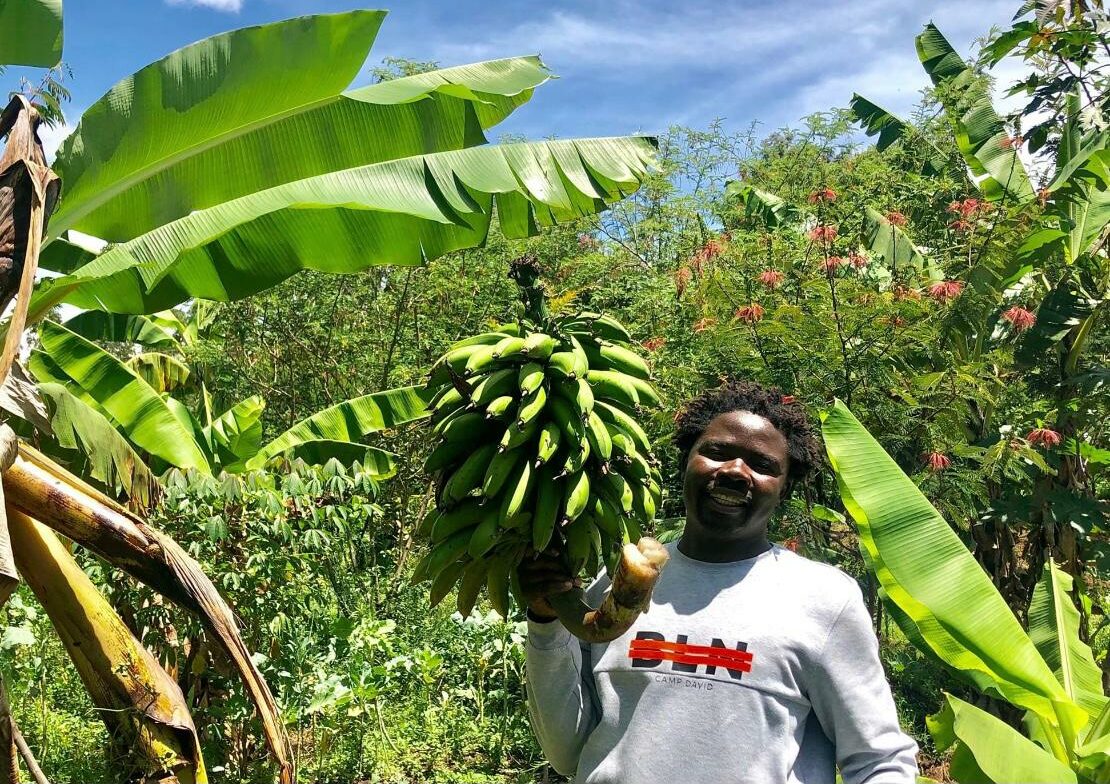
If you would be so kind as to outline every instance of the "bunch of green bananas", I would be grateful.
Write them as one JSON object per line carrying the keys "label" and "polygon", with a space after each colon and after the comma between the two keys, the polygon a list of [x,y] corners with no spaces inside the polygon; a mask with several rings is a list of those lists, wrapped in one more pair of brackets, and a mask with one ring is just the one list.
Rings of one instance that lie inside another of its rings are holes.
{"label": "bunch of green bananas", "polygon": [[661,501],[661,479],[649,442],[635,415],[640,408],[662,405],[645,361],[630,348],[631,336],[617,320],[597,313],[581,312],[552,320],[541,329],[526,320],[457,342],[434,364],[428,385],[431,394],[432,428],[439,441],[424,463],[425,470],[438,477],[435,508],[422,520],[417,533],[430,541],[430,550],[415,568],[414,582],[431,581],[431,601],[436,605],[458,584],[457,607],[468,617],[483,586],[487,587],[493,608],[506,617],[517,566],[529,548],[540,553],[553,544],[565,553],[574,572],[610,565],[623,544],[640,540],[642,527],[651,522]]}

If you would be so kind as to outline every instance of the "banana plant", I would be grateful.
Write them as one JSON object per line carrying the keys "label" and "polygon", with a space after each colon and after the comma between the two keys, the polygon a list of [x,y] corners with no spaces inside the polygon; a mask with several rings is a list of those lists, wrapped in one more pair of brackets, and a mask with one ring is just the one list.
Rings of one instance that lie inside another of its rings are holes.
{"label": "banana plant", "polygon": [[1050,559],[1046,562],[1030,608],[1028,633],[955,532],[842,402],[838,401],[821,417],[826,448],[845,507],[855,521],[865,561],[878,582],[884,603],[909,640],[926,655],[943,664],[981,692],[1024,710],[1024,735],[992,714],[948,693],[942,710],[927,721],[939,749],[953,748],[950,773],[959,782],[1049,781],[1073,784],[1102,784],[1110,780],[1110,701],[1102,690],[1101,675],[1089,647],[1079,638],[1079,614],[1071,598],[1073,580]]}
{"label": "banana plant", "polygon": [[0,7],[0,57],[3,61],[0,66],[7,64],[49,68],[57,65],[61,59],[63,41],[62,0],[6,0]]}
{"label": "banana plant", "polygon": [[[264,290],[302,269],[351,274],[377,264],[413,265],[484,242],[494,221],[507,237],[528,236],[551,224],[598,212],[637,189],[654,161],[654,140],[637,136],[487,146],[485,133],[526,101],[551,75],[536,56],[517,57],[449,68],[351,89],[386,13],[379,10],[304,17],[225,33],[186,47],[122,80],[86,111],[49,170],[44,164],[34,107],[18,97],[0,119],[9,139],[0,170],[24,172],[15,194],[31,207],[0,224],[0,238],[15,235],[17,275],[0,280],[0,301],[16,300],[0,362],[0,380],[7,374],[26,325],[41,321],[59,303],[112,314],[154,315],[192,299],[233,300]],[[59,563],[47,608],[103,716],[130,721],[134,775],[158,781],[205,781],[206,773],[188,713],[103,606],[42,532],[43,525],[75,541],[201,617],[208,633],[235,663],[259,711],[265,736],[285,783],[293,780],[293,756],[274,701],[243,643],[230,609],[186,552],[108,497],[9,434],[2,485],[11,519],[0,524],[0,574],[5,574],[9,526],[16,564],[34,589],[40,561]],[[88,451],[93,475],[107,486],[129,492],[144,484],[131,445],[168,463],[199,468],[255,466],[291,449],[318,454],[400,420],[371,395],[319,412],[264,446],[258,445],[259,400],[247,400],[200,426],[181,404],[157,390],[186,380],[180,366],[150,357],[127,367],[71,330],[48,324],[43,326],[43,394],[54,401],[53,430],[65,445]],[[44,22],[23,23],[42,9],[61,12],[56,0],[9,0],[0,6],[0,52],[15,37],[54,29]],[[133,337],[166,327],[156,315],[119,333]],[[33,48],[26,61],[54,61],[61,34],[49,46]],[[111,652],[84,657],[79,650],[94,637],[108,641],[86,649]],[[38,265],[57,274],[31,289]],[[415,411],[420,399],[402,389],[406,410]]]}

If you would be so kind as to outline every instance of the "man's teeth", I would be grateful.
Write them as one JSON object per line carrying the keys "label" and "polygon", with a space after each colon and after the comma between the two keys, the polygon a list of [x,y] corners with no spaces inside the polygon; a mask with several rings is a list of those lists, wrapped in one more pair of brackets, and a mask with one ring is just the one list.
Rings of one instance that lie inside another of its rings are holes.
{"label": "man's teeth", "polygon": [[734,492],[722,491],[710,491],[709,495],[712,500],[722,505],[739,507],[745,504],[748,500],[747,496],[742,496]]}

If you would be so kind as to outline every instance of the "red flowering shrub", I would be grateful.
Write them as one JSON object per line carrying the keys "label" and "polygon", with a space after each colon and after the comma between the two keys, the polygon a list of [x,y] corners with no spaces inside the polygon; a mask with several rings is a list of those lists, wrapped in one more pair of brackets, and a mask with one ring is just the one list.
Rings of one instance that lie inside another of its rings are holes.
{"label": "red flowering shrub", "polygon": [[924,456],[927,469],[932,472],[937,473],[947,469],[951,464],[951,459],[942,453],[934,451]]}
{"label": "red flowering shrub", "polygon": [[768,269],[760,273],[757,278],[760,283],[769,288],[773,289],[782,283],[785,277],[782,272],[776,270]]}
{"label": "red flowering shrub", "polygon": [[891,225],[901,227],[905,226],[908,222],[907,218],[903,213],[896,211],[891,211],[886,214],[886,219]]}
{"label": "red flowering shrub", "polygon": [[717,324],[717,319],[712,317],[705,317],[694,323],[693,330],[696,334],[702,332]]}
{"label": "red flowering shrub", "polygon": [[666,339],[660,336],[656,336],[643,341],[641,345],[648,351],[653,353],[663,347],[666,343]]}
{"label": "red flowering shrub", "polygon": [[945,303],[957,297],[962,292],[963,286],[961,282],[953,280],[946,280],[932,285],[928,287],[929,296],[941,303]]}
{"label": "red flowering shrub", "polygon": [[829,243],[835,241],[837,234],[837,229],[836,225],[819,224],[809,231],[807,236],[812,242]]}
{"label": "red flowering shrub", "polygon": [[750,305],[744,306],[736,310],[734,316],[737,319],[746,323],[755,323],[762,319],[765,313],[765,309],[757,303],[751,303]]}
{"label": "red flowering shrub", "polygon": [[1014,306],[1002,313],[1002,318],[1011,324],[1014,331],[1020,333],[1032,327],[1036,321],[1036,317],[1034,313],[1020,306]]}
{"label": "red flowering shrub", "polygon": [[1037,428],[1030,431],[1026,438],[1030,444],[1043,446],[1047,448],[1054,447],[1061,443],[1062,437],[1060,433],[1054,430],[1047,428]]}
{"label": "red flowering shrub", "polygon": [[808,195],[808,200],[810,204],[827,203],[835,201],[837,196],[836,192],[832,189],[827,187],[823,187]]}

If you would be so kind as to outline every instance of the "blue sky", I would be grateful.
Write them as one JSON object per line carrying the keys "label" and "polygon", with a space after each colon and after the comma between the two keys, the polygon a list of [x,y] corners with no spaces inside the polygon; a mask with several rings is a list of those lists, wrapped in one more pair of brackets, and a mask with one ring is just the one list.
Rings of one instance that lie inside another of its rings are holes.
{"label": "blue sky", "polygon": [[[452,64],[537,52],[560,78],[541,87],[532,101],[496,130],[535,138],[657,133],[676,123],[705,128],[714,118],[723,118],[727,129],[740,130],[756,119],[768,130],[795,122],[808,113],[847,103],[854,89],[892,110],[904,112],[914,104],[926,79],[916,59],[912,37],[931,19],[964,53],[992,25],[1005,25],[1019,4],[1016,0],[825,0],[717,0],[608,0],[604,2],[550,0],[543,2],[399,0],[393,6],[367,62],[367,69],[389,55]],[[333,12],[365,5],[339,0],[65,0],[65,59],[74,70],[70,123],[116,81],[176,48],[221,31],[309,13]],[[6,93],[22,73],[34,79],[33,69],[10,69],[0,81]],[[1018,73],[1013,65],[1001,72],[1003,83]],[[368,82],[365,72],[355,83]]]}

